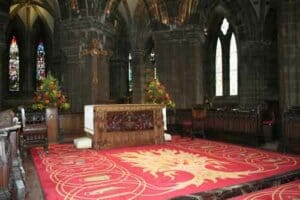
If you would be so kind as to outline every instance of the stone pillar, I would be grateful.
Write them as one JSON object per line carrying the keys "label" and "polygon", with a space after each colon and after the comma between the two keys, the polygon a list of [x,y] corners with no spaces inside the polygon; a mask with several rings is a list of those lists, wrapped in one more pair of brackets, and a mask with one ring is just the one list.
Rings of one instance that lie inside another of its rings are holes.
{"label": "stone pillar", "polygon": [[98,65],[98,80],[99,80],[97,101],[94,103],[107,103],[110,99],[110,80],[109,67],[109,63],[110,55],[104,55],[100,57],[100,65]]}
{"label": "stone pillar", "polygon": [[132,60],[131,62],[132,66],[133,78],[133,94],[132,98],[133,103],[144,103],[144,98],[145,78],[145,68],[144,55],[144,51],[140,49],[135,49],[131,51],[132,56]]}
{"label": "stone pillar", "polygon": [[191,76],[195,75],[195,81],[194,79],[195,87],[195,93],[194,100],[195,104],[203,104],[204,102],[204,93],[205,95],[204,86],[204,79],[203,52],[203,48],[202,43],[199,37],[199,35],[196,36],[198,37],[195,37],[191,38],[189,42],[190,42],[189,46],[191,47],[191,51],[190,49],[191,55],[195,58],[191,60],[191,65],[192,65],[194,69],[193,70],[194,73],[191,73]]}
{"label": "stone pillar", "polygon": [[167,90],[174,100],[176,104],[176,108],[189,108],[196,104],[202,104],[203,100],[204,92],[202,52],[202,38],[201,31],[196,28],[192,29],[167,31],[159,31],[154,33],[155,50],[158,76],[161,82],[165,85]]}
{"label": "stone pillar", "polygon": [[[102,103],[105,101],[109,100],[109,61],[110,57],[102,57],[96,56],[97,58],[93,60],[91,55],[92,51],[90,51],[90,55],[83,55],[84,49],[92,50],[91,45],[93,39],[97,39],[103,43],[96,48],[100,49],[102,48],[109,53],[112,48],[111,42],[114,35],[114,28],[108,24],[103,24],[98,18],[88,17],[89,18],[83,17],[75,20],[69,19],[62,21],[59,28],[60,41],[62,52],[64,57],[62,65],[56,68],[61,68],[62,80],[62,87],[65,89],[71,104],[71,112],[83,112],[83,105],[94,103]],[[95,87],[91,85],[94,76],[93,73],[93,61],[97,63],[97,72],[98,82]]]}
{"label": "stone pillar", "polygon": [[125,58],[121,58],[113,57],[110,62],[111,65],[110,70],[110,95],[111,99],[118,100],[125,97],[127,94],[128,87],[127,89],[128,83],[128,60]]}
{"label": "stone pillar", "polygon": [[278,77],[276,76],[278,67],[275,65],[271,66],[271,64],[268,59],[269,55],[270,44],[266,43],[263,41],[252,41],[244,41],[240,43],[239,54],[239,74],[238,78],[239,88],[240,105],[244,107],[253,107],[265,102],[267,100],[278,100],[278,94],[277,90],[276,83],[274,84],[275,79]]}
{"label": "stone pillar", "polygon": [[286,109],[292,106],[300,106],[300,41],[300,19],[299,21],[300,13],[300,4],[299,0],[291,0],[287,1],[278,1],[278,7],[279,11],[277,27],[278,31],[278,56],[280,80],[280,87],[281,105],[282,109]]}
{"label": "stone pillar", "polygon": [[7,85],[5,84],[3,84],[5,80],[6,77],[5,76],[3,73],[3,68],[6,67],[6,63],[9,63],[4,60],[5,59],[3,55],[6,50],[6,28],[9,20],[8,11],[9,10],[1,10],[4,9],[4,5],[2,4],[6,4],[8,3],[1,2],[0,13],[0,56],[0,81],[1,79],[0,86],[0,110],[2,107],[2,103],[4,96],[3,98],[3,93],[2,91],[4,90],[3,85]]}
{"label": "stone pillar", "polygon": [[88,83],[89,83],[90,92],[88,96],[90,96],[91,100],[90,104],[98,104],[107,102],[109,99],[110,90],[109,85],[110,81],[109,80],[110,76],[109,75],[109,65],[108,65],[111,54],[109,51],[103,49],[102,43],[96,38],[95,37],[92,41],[92,48],[87,48],[82,50],[82,55],[86,57],[87,62],[85,67],[90,69],[91,74],[90,74]]}

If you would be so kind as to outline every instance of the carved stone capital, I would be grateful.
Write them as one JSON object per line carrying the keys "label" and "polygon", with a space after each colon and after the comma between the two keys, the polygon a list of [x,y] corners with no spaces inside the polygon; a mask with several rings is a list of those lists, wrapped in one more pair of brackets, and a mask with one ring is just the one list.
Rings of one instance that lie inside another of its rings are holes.
{"label": "carved stone capital", "polygon": [[115,29],[112,25],[104,23],[101,22],[98,18],[90,17],[82,17],[84,18],[79,18],[75,20],[70,19],[61,21],[61,25],[60,23],[61,28],[59,29],[66,31],[74,31],[89,30],[103,33],[104,35],[111,36],[115,35]]}

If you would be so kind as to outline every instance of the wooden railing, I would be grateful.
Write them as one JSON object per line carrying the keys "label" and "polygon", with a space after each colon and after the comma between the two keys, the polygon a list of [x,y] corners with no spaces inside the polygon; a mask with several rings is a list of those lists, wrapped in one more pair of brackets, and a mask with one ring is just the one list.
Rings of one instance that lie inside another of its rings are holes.
{"label": "wooden railing", "polygon": [[[259,144],[263,140],[262,127],[262,122],[260,113],[255,111],[229,110],[211,110],[206,110],[206,116],[204,120],[204,128],[207,137],[219,139],[227,139],[225,138],[236,140],[234,139],[243,140],[246,142],[250,142],[254,144]],[[176,111],[176,123],[179,128],[180,132],[180,128],[184,123],[187,124],[186,121],[194,121],[198,119],[193,119],[192,109],[188,110],[182,110]],[[191,125],[191,130],[193,127]],[[194,111],[198,109],[194,109]]]}
{"label": "wooden railing", "polygon": [[226,132],[239,133],[245,133],[253,135],[256,135],[261,129],[261,124],[259,115],[255,112],[253,111],[227,111],[209,110],[207,113],[206,125],[206,129],[209,130]]}
{"label": "wooden railing", "polygon": [[14,113],[11,111],[5,111],[0,113],[0,199],[25,199],[25,183],[24,185],[25,176],[24,172],[20,158],[17,152],[18,146],[18,134],[21,126],[13,121]]}

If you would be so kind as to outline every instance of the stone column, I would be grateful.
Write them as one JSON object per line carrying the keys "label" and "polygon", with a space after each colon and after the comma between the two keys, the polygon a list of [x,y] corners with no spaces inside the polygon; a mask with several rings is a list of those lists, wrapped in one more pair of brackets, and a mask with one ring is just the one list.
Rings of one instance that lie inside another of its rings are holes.
{"label": "stone column", "polygon": [[83,50],[82,53],[84,57],[85,55],[88,62],[87,61],[88,64],[84,67],[89,68],[91,68],[91,73],[90,80],[88,81],[90,84],[91,91],[90,95],[91,99],[91,103],[94,104],[104,103],[108,101],[110,92],[109,91],[109,77],[110,79],[109,72],[109,64],[108,66],[110,55],[111,57],[111,52],[104,50],[102,46],[100,41],[98,39],[94,38],[92,41],[92,48],[88,48]]}
{"label": "stone column", "polygon": [[279,13],[277,18],[278,20],[278,56],[280,80],[280,87],[281,105],[282,109],[286,109],[292,106],[300,106],[300,41],[300,19],[299,21],[300,13],[300,4],[299,0],[291,0],[287,1],[279,1],[278,4]]}
{"label": "stone column", "polygon": [[204,92],[202,52],[202,40],[201,31],[196,28],[192,29],[167,31],[159,31],[154,33],[155,50],[156,54],[157,68],[158,76],[161,82],[165,85],[167,90],[174,100],[176,104],[176,108],[189,108],[196,104],[202,104],[203,100]]}
{"label": "stone column", "polygon": [[[239,54],[239,71],[238,82],[239,84],[238,88],[240,100],[240,105],[253,108],[253,106],[256,106],[262,103],[266,100],[277,100],[278,98],[275,85],[268,84],[275,80],[270,80],[276,78],[269,73],[276,74],[277,66],[271,66],[266,59],[268,52],[269,45],[262,41],[254,40],[252,41],[244,41],[240,43]],[[268,96],[268,94],[272,94],[272,97]],[[272,67],[272,70],[268,69]]]}
{"label": "stone column", "polygon": [[[102,57],[96,56],[94,60],[92,59],[91,50],[89,55],[83,55],[84,49],[92,50],[91,45],[93,38],[103,42],[103,47],[96,47],[99,48],[103,48],[107,51],[111,51],[111,43],[114,33],[114,28],[109,24],[104,24],[96,18],[90,17],[82,17],[75,20],[69,19],[61,21],[59,29],[60,41],[60,45],[65,58],[61,59],[65,62],[60,66],[62,77],[62,87],[65,89],[71,104],[71,112],[83,112],[83,105],[94,103],[100,103],[109,99],[109,57]],[[93,63],[97,62],[97,70],[98,82],[94,88],[91,83],[93,79]]]}
{"label": "stone column", "polygon": [[110,62],[111,66],[110,71],[110,95],[112,99],[117,100],[122,98],[126,96],[127,95],[128,75],[128,69],[127,71],[128,65],[128,60],[125,58],[121,58],[113,57]]}
{"label": "stone column", "polygon": [[145,69],[144,54],[144,50],[139,49],[135,49],[131,52],[132,56],[132,61],[131,61],[133,73],[133,103],[144,103],[144,98],[145,76]]}
{"label": "stone column", "polygon": [[193,67],[193,73],[190,75],[195,77],[194,81],[195,85],[195,93],[194,100],[195,104],[203,104],[204,102],[204,92],[205,94],[204,87],[204,78],[203,53],[203,49],[202,42],[200,37],[196,32],[196,35],[192,36],[189,42],[190,49],[191,55],[195,58],[191,60],[191,64]]}
{"label": "stone column", "polygon": [[9,10],[2,10],[4,9],[4,5],[2,4],[8,4],[1,1],[0,14],[0,56],[0,81],[1,79],[0,86],[0,110],[2,106],[3,96],[3,92],[1,91],[4,91],[3,85],[7,85],[3,83],[6,79],[6,75],[3,74],[3,68],[5,67],[9,67],[5,64],[9,62],[7,62],[4,60],[2,59],[5,59],[3,55],[5,50],[6,51],[7,51],[6,46],[6,37],[5,39],[6,33],[6,28],[9,20],[8,11]]}

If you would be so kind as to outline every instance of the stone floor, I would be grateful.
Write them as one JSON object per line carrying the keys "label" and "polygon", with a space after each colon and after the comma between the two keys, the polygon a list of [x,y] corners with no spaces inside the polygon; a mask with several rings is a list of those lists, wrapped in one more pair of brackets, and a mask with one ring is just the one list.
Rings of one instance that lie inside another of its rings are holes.
{"label": "stone floor", "polygon": [[43,192],[42,191],[37,173],[37,172],[33,163],[33,161],[30,154],[25,158],[23,158],[23,166],[25,170],[26,178],[25,182],[26,186],[26,191],[25,200],[43,200],[44,198]]}

